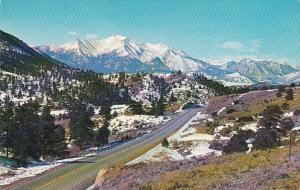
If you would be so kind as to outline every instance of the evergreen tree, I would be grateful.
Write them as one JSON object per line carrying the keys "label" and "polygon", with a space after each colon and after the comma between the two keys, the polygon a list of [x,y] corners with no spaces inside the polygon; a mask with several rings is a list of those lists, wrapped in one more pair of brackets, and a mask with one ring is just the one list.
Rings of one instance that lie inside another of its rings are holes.
{"label": "evergreen tree", "polygon": [[259,128],[256,134],[253,144],[253,148],[258,149],[268,149],[276,147],[280,145],[280,138],[278,134],[273,130],[270,128]]}
{"label": "evergreen tree", "polygon": [[289,89],[286,91],[286,95],[285,99],[288,100],[293,100],[294,98],[293,89]]}
{"label": "evergreen tree", "polygon": [[242,131],[244,130],[240,131],[236,134],[232,136],[230,140],[224,148],[223,150],[226,154],[227,153],[244,152],[248,150],[248,146],[246,142],[247,139],[255,137],[254,136],[254,132],[250,131],[251,130],[246,131]]}
{"label": "evergreen tree", "polygon": [[280,125],[282,111],[281,111],[279,106],[271,105],[273,106],[269,106],[260,114],[262,117],[259,122],[259,124],[261,127],[257,132],[253,143],[253,147],[257,149],[264,149],[268,148],[269,149],[280,145],[280,135],[284,133],[282,129],[276,126]]}
{"label": "evergreen tree", "polygon": [[168,147],[169,146],[169,142],[168,142],[167,138],[164,138],[161,144],[162,144],[163,147]]}
{"label": "evergreen tree", "polygon": [[36,102],[30,102],[20,106],[15,109],[15,115],[13,119],[13,124],[9,131],[9,146],[11,147],[11,151],[14,157],[20,160],[24,161],[29,158],[32,158],[36,160],[40,159],[41,153],[40,135],[39,120],[39,115],[37,114],[39,106]]}
{"label": "evergreen tree", "polygon": [[141,102],[137,102],[133,101],[129,104],[129,108],[132,110],[133,114],[142,114],[144,112],[143,107]]}
{"label": "evergreen tree", "polygon": [[75,102],[72,109],[70,113],[70,137],[73,141],[75,145],[79,146],[81,149],[85,145],[89,143],[90,143],[93,138],[93,128],[94,124],[91,120],[87,111],[86,105],[85,105],[80,101],[76,101],[78,102]]}
{"label": "evergreen tree", "polygon": [[8,96],[7,95],[4,99],[4,105],[0,113],[0,129],[1,141],[0,143],[3,148],[6,148],[6,156],[8,157],[10,146],[11,135],[10,131],[12,131],[13,125],[14,110],[14,106],[12,102]]}
{"label": "evergreen tree", "polygon": [[97,147],[99,147],[109,143],[108,137],[109,139],[110,132],[108,128],[109,126],[109,122],[105,119],[102,126],[98,131],[95,138],[95,143]]}
{"label": "evergreen tree", "polygon": [[177,99],[174,95],[172,91],[170,98],[169,102],[170,100],[170,103],[173,103],[177,101]]}
{"label": "evergreen tree", "polygon": [[22,93],[21,88],[18,92],[18,96],[17,94],[18,99],[21,99],[22,97]]}
{"label": "evergreen tree", "polygon": [[159,100],[157,102],[153,101],[152,104],[152,111],[151,111],[153,115],[158,116],[163,115],[165,111],[165,104],[163,96],[160,96]]}
{"label": "evergreen tree", "polygon": [[54,124],[55,119],[50,113],[50,108],[46,106],[45,106],[42,113],[41,120],[40,125],[41,123],[41,145],[42,155],[44,158],[48,156],[52,157],[61,156],[62,156],[66,148],[65,137],[65,132],[62,126],[58,125],[58,126]]}

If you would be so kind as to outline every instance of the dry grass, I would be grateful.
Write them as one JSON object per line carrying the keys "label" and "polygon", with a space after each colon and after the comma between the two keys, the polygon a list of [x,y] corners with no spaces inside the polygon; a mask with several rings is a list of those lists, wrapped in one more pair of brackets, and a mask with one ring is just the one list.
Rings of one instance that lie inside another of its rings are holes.
{"label": "dry grass", "polygon": [[[286,161],[288,153],[288,148],[283,148],[281,149],[274,149],[270,151],[256,151],[249,154],[234,154],[221,157],[219,162],[199,167],[192,170],[182,171],[178,171],[172,172],[164,176],[158,181],[151,184],[151,189],[212,189],[223,184],[225,184],[229,181],[236,180],[244,173],[249,172],[255,169],[259,168],[263,168],[269,166],[282,164]],[[298,173],[295,177],[294,183],[299,185],[300,176]],[[299,151],[300,147],[299,145],[294,151]],[[284,185],[285,181],[280,182]]]}
{"label": "dry grass", "polygon": [[268,185],[268,187],[266,187],[266,189],[271,190],[299,190],[300,180],[300,170],[293,172],[288,174],[289,177],[284,178],[273,182],[273,183]]}
{"label": "dry grass", "polygon": [[276,105],[280,106],[284,103],[288,103],[290,107],[289,110],[289,111],[293,111],[298,108],[300,107],[300,89],[296,88],[294,88],[294,100],[288,101],[285,100],[285,95],[284,93],[282,97],[276,97],[267,102],[263,102],[256,104],[251,104],[244,108],[243,110],[229,114],[227,114],[226,118],[228,119],[229,117],[238,118],[244,116],[251,116],[256,115],[263,111],[266,107],[272,105]]}

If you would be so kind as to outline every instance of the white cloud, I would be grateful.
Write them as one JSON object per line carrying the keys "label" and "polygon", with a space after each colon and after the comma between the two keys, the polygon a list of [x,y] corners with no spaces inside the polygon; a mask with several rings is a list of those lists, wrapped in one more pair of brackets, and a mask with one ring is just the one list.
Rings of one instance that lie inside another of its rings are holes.
{"label": "white cloud", "polygon": [[97,34],[91,33],[90,34],[86,34],[84,38],[90,40],[97,39],[98,38]]}
{"label": "white cloud", "polygon": [[261,46],[261,40],[257,39],[255,40],[251,40],[249,43],[249,51],[251,52],[255,52],[259,50]]}
{"label": "white cloud", "polygon": [[73,37],[77,37],[79,35],[74,31],[68,31],[68,35]]}
{"label": "white cloud", "polygon": [[224,49],[238,50],[241,50],[243,48],[243,44],[239,42],[235,41],[228,41],[223,43],[217,46]]}

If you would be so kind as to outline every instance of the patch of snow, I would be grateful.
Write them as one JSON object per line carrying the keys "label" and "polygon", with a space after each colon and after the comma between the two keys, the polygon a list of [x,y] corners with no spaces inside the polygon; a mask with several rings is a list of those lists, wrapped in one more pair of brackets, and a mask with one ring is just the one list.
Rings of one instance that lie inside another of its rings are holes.
{"label": "patch of snow", "polygon": [[[204,120],[208,119],[208,115],[200,113],[196,113],[198,114],[190,120],[181,128],[174,134],[168,138],[169,144],[170,142],[170,147],[164,147],[160,144],[143,155],[127,164],[135,164],[141,162],[161,161],[164,160],[179,160],[192,158],[197,156],[201,156],[213,153],[220,155],[222,152],[210,149],[209,148],[209,142],[215,138],[211,135],[205,134],[199,134],[195,128],[191,127],[195,121]],[[178,144],[179,149],[174,149],[174,143]],[[184,145],[186,143],[193,143],[186,147],[180,145]]]}
{"label": "patch of snow", "polygon": [[247,124],[240,128],[243,130],[251,130],[255,132],[257,131],[258,127],[257,128],[257,123],[256,122],[248,124]]}
{"label": "patch of snow", "polygon": [[114,114],[116,111],[117,114],[121,114],[125,113],[125,112],[128,108],[129,106],[124,104],[122,105],[112,105],[111,108],[111,114]]}
{"label": "patch of snow", "polygon": [[109,127],[110,131],[124,132],[130,130],[140,128],[145,128],[153,126],[159,124],[163,121],[163,117],[161,116],[157,117],[148,115],[131,115],[133,116],[126,115],[122,115],[114,118],[110,121],[110,125]]}
{"label": "patch of snow", "polygon": [[285,117],[292,117],[294,114],[294,112],[287,112],[282,115]]}
{"label": "patch of snow", "polygon": [[217,115],[220,115],[226,108],[227,107],[222,107],[217,113]]}

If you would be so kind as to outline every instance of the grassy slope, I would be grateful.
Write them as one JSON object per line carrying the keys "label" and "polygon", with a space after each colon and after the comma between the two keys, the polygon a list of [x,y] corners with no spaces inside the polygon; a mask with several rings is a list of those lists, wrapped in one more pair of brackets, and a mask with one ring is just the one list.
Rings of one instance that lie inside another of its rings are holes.
{"label": "grassy slope", "polygon": [[285,94],[284,92],[282,97],[275,97],[269,101],[267,102],[262,102],[258,104],[251,104],[245,109],[238,112],[233,112],[235,113],[228,114],[228,117],[232,116],[237,118],[243,116],[249,116],[253,115],[258,114],[263,111],[266,107],[266,106],[273,105],[277,105],[281,106],[282,104],[286,102],[287,103],[290,105],[290,109],[288,110],[294,110],[300,107],[300,89],[298,88],[294,88],[294,100],[288,101],[285,100]]}
{"label": "grassy slope", "polygon": [[[275,165],[279,166],[285,163],[288,159],[288,150],[286,147],[281,149],[275,149],[270,151],[256,151],[249,154],[237,154],[220,157],[220,162],[218,163],[210,164],[206,166],[202,166],[193,170],[185,171],[175,171],[163,176],[159,181],[153,183],[148,187],[151,189],[211,189],[222,186],[232,180],[236,180],[251,171]],[[285,100],[285,94],[281,97],[275,97],[269,101],[256,104],[251,104],[246,108],[219,118],[218,118],[221,123],[227,123],[230,117],[238,118],[244,116],[252,116],[258,114],[269,105],[277,105],[281,106],[285,102],[289,104],[290,108],[286,112],[300,108],[300,89],[294,89],[294,100],[288,101]],[[263,189],[298,189],[300,186],[300,169],[298,169],[287,174],[291,177],[283,179],[277,179],[270,182],[265,183]],[[207,126],[203,125],[198,128],[198,132],[207,133]],[[300,152],[300,145],[298,145],[294,148],[294,152]],[[247,180],[246,178],[241,180]]]}
{"label": "grassy slope", "polygon": [[[246,181],[251,179],[249,178],[243,178],[240,176],[248,176],[251,172],[276,165],[279,166],[285,164],[288,159],[288,148],[274,149],[270,151],[255,151],[249,154],[234,154],[220,157],[218,162],[198,167],[192,170],[180,171],[175,171],[161,177],[159,181],[154,182],[146,188],[153,189],[205,189],[224,188],[229,182],[245,180]],[[258,185],[257,189],[297,189],[300,185],[300,174],[299,169],[290,174],[293,176],[289,179],[265,181],[265,184]],[[294,153],[299,153],[300,147],[298,144],[294,149]],[[274,182],[276,184],[275,188]]]}

